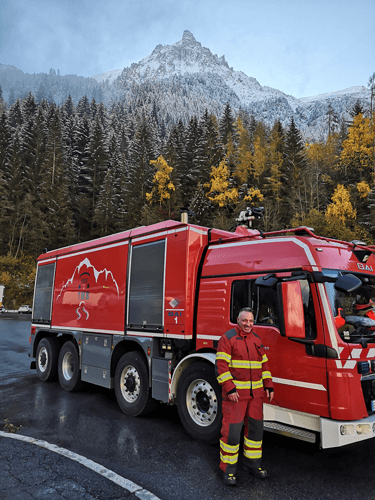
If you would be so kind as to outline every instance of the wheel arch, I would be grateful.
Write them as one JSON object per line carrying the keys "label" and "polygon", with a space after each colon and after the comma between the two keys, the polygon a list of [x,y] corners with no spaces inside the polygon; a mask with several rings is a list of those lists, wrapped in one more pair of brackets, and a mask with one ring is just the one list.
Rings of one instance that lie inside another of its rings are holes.
{"label": "wheel arch", "polygon": [[145,353],[144,346],[135,340],[124,339],[115,345],[111,357],[111,364],[110,371],[111,377],[114,377],[116,370],[116,368],[120,360],[123,355],[129,352],[135,351],[141,353],[144,359],[147,371],[150,372],[146,354]]}
{"label": "wheel arch", "polygon": [[45,338],[55,337],[59,340],[60,344],[60,348],[66,341],[71,340],[75,342],[78,352],[81,353],[79,348],[81,339],[81,335],[79,333],[69,332],[70,333],[43,329],[41,329],[36,332],[35,337],[33,342],[32,353],[32,357],[36,358],[36,354],[39,343]]}
{"label": "wheel arch", "polygon": [[210,365],[214,367],[215,361],[216,353],[212,352],[197,352],[187,356],[181,360],[175,369],[172,376],[171,387],[171,395],[172,399],[175,399],[177,395],[177,390],[179,381],[182,374],[188,366],[196,362],[203,361]]}

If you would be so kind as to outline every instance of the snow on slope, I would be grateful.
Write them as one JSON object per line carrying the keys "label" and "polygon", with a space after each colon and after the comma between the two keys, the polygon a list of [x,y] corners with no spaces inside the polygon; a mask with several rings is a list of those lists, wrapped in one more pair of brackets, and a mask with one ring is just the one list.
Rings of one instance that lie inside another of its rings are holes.
{"label": "snow on slope", "polygon": [[[228,64],[224,56],[219,57],[207,48],[202,46],[189,31],[185,30],[182,39],[173,45],[157,45],[151,54],[129,68],[124,68],[123,77],[127,82],[134,81],[138,83],[145,80],[157,81],[168,79],[174,76],[184,76],[200,74],[213,74],[221,79],[237,96],[242,106],[246,106],[256,101],[267,99],[286,98],[295,108],[298,104],[295,98],[275,89],[261,85],[255,78],[248,76],[241,71],[234,71]],[[116,71],[94,76],[97,80],[103,81],[107,78],[114,82],[115,74],[120,75]]]}
{"label": "snow on slope", "polygon": [[[359,98],[366,108],[371,91],[359,86],[310,97],[306,97],[298,99],[277,89],[261,85],[254,77],[248,76],[241,71],[236,71],[228,65],[225,56],[219,57],[207,48],[202,46],[189,31],[184,31],[182,39],[171,45],[157,45],[150,55],[126,68],[95,76],[98,81],[108,81],[110,85],[108,91],[113,97],[120,98],[132,89],[149,82],[156,86],[166,82],[165,90],[173,87],[174,92],[168,94],[164,101],[172,111],[168,113],[177,121],[182,113],[185,118],[197,112],[194,104],[199,102],[199,108],[208,109],[213,112],[214,108],[222,109],[224,103],[229,103],[233,109],[243,108],[272,126],[276,119],[286,126],[293,115],[297,126],[308,136],[321,137],[327,133],[325,117],[330,104],[338,116],[349,118],[348,112]],[[176,90],[183,93],[178,102]]]}
{"label": "snow on slope", "polygon": [[324,101],[330,99],[341,98],[347,96],[353,96],[358,95],[358,97],[364,97],[367,93],[370,97],[370,90],[362,86],[353,86],[348,88],[337,91],[326,93],[308,97],[299,98],[298,100],[302,103],[306,103],[306,104],[317,101]]}
{"label": "snow on slope", "polygon": [[95,75],[92,78],[96,79],[99,83],[103,83],[107,80],[109,84],[115,81],[121,74],[123,70],[119,69],[115,69],[117,70],[112,70],[108,72]]}

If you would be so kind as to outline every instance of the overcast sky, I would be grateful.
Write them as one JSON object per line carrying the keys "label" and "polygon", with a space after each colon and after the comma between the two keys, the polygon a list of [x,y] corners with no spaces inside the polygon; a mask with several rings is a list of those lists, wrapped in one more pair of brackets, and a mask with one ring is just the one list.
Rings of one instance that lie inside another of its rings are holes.
{"label": "overcast sky", "polygon": [[367,86],[369,76],[375,72],[375,0],[190,0],[183,2],[172,0],[0,0],[0,63],[13,65],[27,73],[48,72],[51,67],[65,74],[89,76],[125,67],[148,56],[158,44],[169,45],[181,40],[184,30],[189,30],[201,44],[219,56],[224,55],[230,66],[257,79],[261,85],[267,85],[297,97],[310,96],[360,85]]}

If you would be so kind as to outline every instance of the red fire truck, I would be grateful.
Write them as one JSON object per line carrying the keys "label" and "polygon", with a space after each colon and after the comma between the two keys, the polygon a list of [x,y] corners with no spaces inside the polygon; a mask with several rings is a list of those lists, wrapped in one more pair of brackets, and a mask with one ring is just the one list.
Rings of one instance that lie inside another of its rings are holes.
{"label": "red fire truck", "polygon": [[58,378],[62,388],[68,391],[78,390],[83,382],[114,389],[120,409],[128,415],[138,416],[150,411],[156,403],[177,404],[180,419],[186,430],[194,438],[212,442],[218,439],[221,425],[221,392],[214,374],[215,351],[221,335],[235,325],[239,310],[247,305],[253,308],[255,320],[254,330],[266,347],[275,388],[275,401],[264,405],[265,429],[313,442],[319,437],[322,448],[337,447],[375,436],[375,315],[372,304],[375,294],[374,249],[357,240],[350,243],[317,236],[306,227],[266,233],[242,226],[231,232],[197,226],[184,220],[163,222],[45,253],[38,258],[30,341],[31,366],[43,382]]}

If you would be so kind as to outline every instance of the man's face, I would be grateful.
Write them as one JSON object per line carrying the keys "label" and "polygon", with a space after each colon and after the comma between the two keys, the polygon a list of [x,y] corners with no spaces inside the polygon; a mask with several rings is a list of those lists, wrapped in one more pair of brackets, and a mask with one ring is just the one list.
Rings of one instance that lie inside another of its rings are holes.
{"label": "man's face", "polygon": [[241,329],[246,333],[251,333],[254,322],[254,318],[252,313],[248,312],[241,312],[238,318],[238,324]]}

